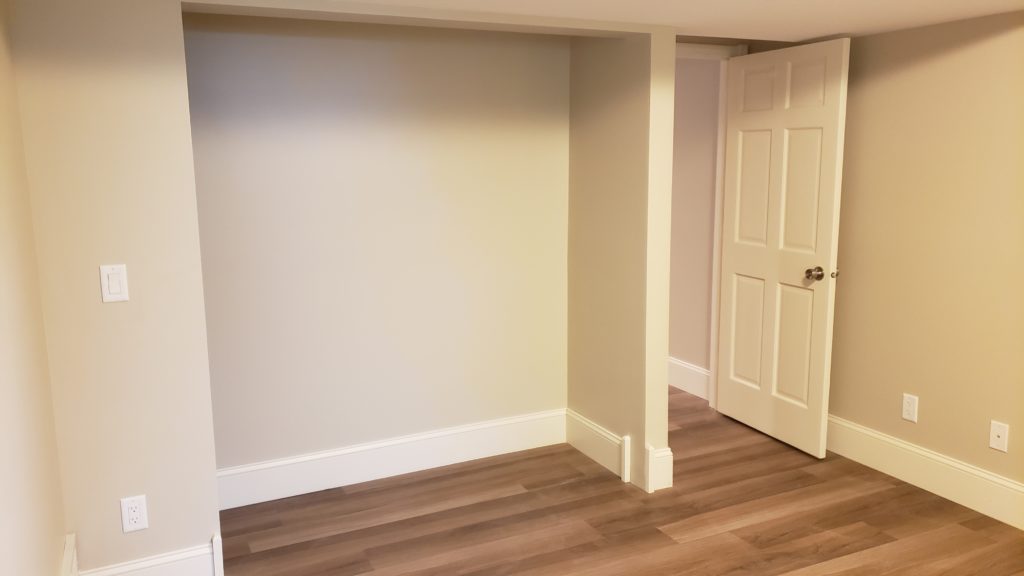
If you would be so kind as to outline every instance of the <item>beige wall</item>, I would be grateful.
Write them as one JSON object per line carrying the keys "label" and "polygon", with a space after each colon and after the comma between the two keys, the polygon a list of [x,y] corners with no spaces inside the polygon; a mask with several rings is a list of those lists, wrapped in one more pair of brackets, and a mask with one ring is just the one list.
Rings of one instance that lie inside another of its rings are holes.
{"label": "beige wall", "polygon": [[189,16],[186,37],[211,359],[218,463],[222,468],[453,426],[566,406],[566,279],[569,118],[569,44],[567,38],[334,23]]}
{"label": "beige wall", "polygon": [[0,559],[3,573],[15,575],[57,575],[61,556],[64,522],[52,408],[49,384],[29,201],[8,33],[9,18],[7,1],[0,2],[0,267],[4,272],[0,287],[0,459],[4,464],[0,479]]}
{"label": "beige wall", "polygon": [[675,133],[672,217],[670,346],[670,356],[704,368],[709,368],[711,287],[715,197],[715,178],[718,138],[719,71],[721,63],[717,60],[679,59],[676,65]]}
{"label": "beige wall", "polygon": [[[1024,13],[1017,13],[854,40],[851,62],[840,251],[832,383],[831,413],[1019,481],[1024,480],[1024,291],[1024,38]],[[1009,455],[988,448],[989,421],[994,419],[1011,424]],[[900,399],[903,391],[920,396],[919,424],[900,420]]]}
{"label": "beige wall", "polygon": [[[631,435],[640,446],[643,434],[645,353],[644,348],[645,319],[644,312],[648,124],[650,100],[650,47],[649,38],[574,38],[572,44],[571,79],[571,142],[570,146],[568,347],[569,407],[620,436]],[[640,461],[635,458],[632,468],[639,472]]]}
{"label": "beige wall", "polygon": [[[23,0],[16,3],[15,48],[27,170],[29,179],[68,531],[78,533],[80,566],[84,569],[207,543],[218,526],[212,426],[198,231],[179,2],[175,0]],[[107,263],[127,263],[131,302],[114,304],[100,303],[97,266]],[[150,529],[122,535],[118,498],[145,493],[148,497]]]}
{"label": "beige wall", "polygon": [[[651,35],[626,38],[575,38],[572,43],[569,227],[569,407],[620,436],[630,435],[634,445],[631,478],[643,483],[644,443],[663,448],[667,440],[662,426],[655,425],[647,436],[648,414],[652,424],[663,423],[668,409],[659,410],[653,395],[647,395],[648,264],[659,265],[656,261],[648,262],[648,206],[651,163],[652,60]],[[664,347],[658,360],[663,371],[667,354],[667,321]],[[671,62],[669,66],[668,113],[671,117]],[[665,200],[670,202],[670,177],[660,181],[668,186]],[[664,250],[668,249],[668,221],[666,217]],[[663,403],[667,384],[656,393]],[[667,289],[668,253],[663,264]],[[663,313],[667,317],[667,291]]]}

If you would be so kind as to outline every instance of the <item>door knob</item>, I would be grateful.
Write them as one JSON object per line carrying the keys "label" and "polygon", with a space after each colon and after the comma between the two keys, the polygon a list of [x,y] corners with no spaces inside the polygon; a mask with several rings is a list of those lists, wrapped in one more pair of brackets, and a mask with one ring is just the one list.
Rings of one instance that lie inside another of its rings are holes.
{"label": "door knob", "polygon": [[813,268],[808,268],[805,272],[805,277],[807,280],[818,281],[822,280],[826,274],[821,266],[817,266]]}

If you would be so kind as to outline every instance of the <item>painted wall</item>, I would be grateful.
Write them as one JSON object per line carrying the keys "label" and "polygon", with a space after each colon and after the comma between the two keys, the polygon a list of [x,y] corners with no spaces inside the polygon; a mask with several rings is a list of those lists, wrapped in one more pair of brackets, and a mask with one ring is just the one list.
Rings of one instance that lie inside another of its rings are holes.
{"label": "painted wall", "polygon": [[[664,140],[671,146],[672,82],[672,58],[653,61],[651,35],[623,38],[574,38],[572,42],[569,230],[569,407],[619,436],[630,435],[633,443],[632,479],[643,483],[644,444],[650,442],[655,448],[667,445],[663,408],[654,403],[665,402],[667,345],[669,214],[671,198],[671,156]],[[654,212],[665,217],[655,222],[654,232],[665,236],[652,241],[648,210],[652,193],[657,199]],[[652,131],[652,110],[668,115],[665,132]],[[647,281],[649,274],[664,273],[664,295],[647,293],[661,284]],[[664,321],[664,335],[654,334],[662,325],[651,326],[647,315],[660,312]],[[667,156],[648,154],[653,141]],[[650,358],[658,364],[657,373],[647,373]],[[659,83],[652,82],[652,70],[656,64]],[[648,242],[657,248],[649,261]],[[657,240],[664,240],[664,250],[658,249]],[[648,380],[654,392],[648,395]]]}
{"label": "painted wall", "polygon": [[711,292],[715,195],[715,177],[718,137],[719,72],[720,62],[716,60],[679,59],[676,66],[675,137],[672,212],[670,343],[670,356],[704,368],[709,368]]}
{"label": "painted wall", "polygon": [[[844,183],[832,381],[831,413],[1019,481],[1024,478],[1024,300],[1021,289],[1024,279],[1024,106],[1024,11],[1018,13],[856,39],[851,58]],[[992,418],[1011,425],[1009,455],[988,448],[989,422]],[[919,424],[900,420],[900,402],[903,391],[920,396]]]}
{"label": "painted wall", "polygon": [[[650,39],[641,38],[574,38],[572,44],[571,79],[571,128],[569,210],[569,344],[568,349],[569,407],[620,436],[628,435],[642,447],[644,407],[645,261],[648,161],[648,118],[650,107]],[[633,477],[638,477],[641,470],[639,450],[634,450]]]}
{"label": "painted wall", "polygon": [[64,519],[43,325],[27,183],[8,29],[10,18],[7,1],[0,3],[0,269],[4,270],[0,290],[0,461],[4,462],[0,485],[0,561],[4,573],[31,575],[58,574],[64,535]]}
{"label": "painted wall", "polygon": [[[27,171],[29,182],[68,531],[78,533],[80,567],[87,569],[207,543],[218,528],[215,468],[198,227],[192,162],[180,4],[177,0],[21,0],[15,4],[14,39]],[[132,301],[125,303],[101,304],[97,266],[108,263],[126,263]],[[142,532],[121,534],[119,497],[147,494],[150,528]]]}
{"label": "painted wall", "polygon": [[463,424],[566,407],[566,283],[569,128],[569,42],[567,38],[321,22],[189,16],[186,38],[219,467],[224,467],[301,454]]}

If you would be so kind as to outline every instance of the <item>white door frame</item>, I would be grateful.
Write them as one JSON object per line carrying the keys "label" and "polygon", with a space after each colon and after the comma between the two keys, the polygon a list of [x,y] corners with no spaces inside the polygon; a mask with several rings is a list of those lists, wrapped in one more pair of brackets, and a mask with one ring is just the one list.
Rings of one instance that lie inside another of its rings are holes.
{"label": "white door frame", "polygon": [[720,304],[721,237],[723,212],[726,130],[728,63],[730,58],[747,54],[748,50],[747,45],[719,45],[684,43],[678,43],[676,51],[678,59],[692,59],[715,60],[720,62],[719,78],[718,129],[715,174],[715,205],[714,209],[710,313],[708,382],[707,387],[708,401],[711,408],[717,408],[717,374]]}

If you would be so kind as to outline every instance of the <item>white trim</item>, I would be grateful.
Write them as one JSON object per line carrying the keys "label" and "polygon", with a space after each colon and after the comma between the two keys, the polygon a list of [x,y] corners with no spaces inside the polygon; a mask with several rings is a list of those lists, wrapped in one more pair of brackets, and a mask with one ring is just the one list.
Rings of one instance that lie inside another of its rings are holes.
{"label": "white trim", "polygon": [[668,385],[703,399],[707,399],[710,379],[710,370],[670,356],[668,363]]}
{"label": "white trim", "polygon": [[1024,484],[886,434],[830,414],[828,432],[828,449],[836,453],[1004,522],[1020,529],[1024,529]]}
{"label": "white trim", "polygon": [[733,45],[729,46],[682,43],[677,45],[677,59],[707,59],[720,61],[719,80],[717,152],[715,162],[715,203],[714,210],[710,314],[709,321],[709,364],[705,394],[694,394],[708,400],[710,408],[717,408],[717,388],[716,373],[717,369],[720,309],[720,287],[722,237],[722,226],[724,195],[725,157],[727,130],[726,130],[728,62],[730,58],[748,54],[748,45]]}
{"label": "white trim", "polygon": [[63,552],[61,571],[61,576],[79,576],[77,561],[77,557],[76,534],[66,534]]}
{"label": "white trim", "polygon": [[649,445],[646,445],[645,457],[646,479],[646,483],[645,490],[650,493],[655,491],[672,487],[673,483],[673,454],[671,448],[668,447],[656,449]]}
{"label": "white trim", "polygon": [[[719,69],[718,129],[715,174],[715,199],[713,229],[711,305],[709,319],[709,370],[707,399],[711,408],[717,409],[717,379],[720,324],[721,261],[724,208],[725,155],[726,151],[727,125],[728,60],[721,60]],[[746,53],[745,45],[742,53]]]}
{"label": "white trim", "polygon": [[566,414],[566,436],[568,443],[588,457],[622,478],[625,483],[630,481],[629,463],[630,459],[630,446],[629,437],[621,437],[572,409],[567,409]]}
{"label": "white trim", "polygon": [[676,53],[677,59],[695,59],[718,60],[727,60],[732,57],[740,55],[746,54],[747,50],[747,45],[721,45],[690,43],[676,43]]}
{"label": "white trim", "polygon": [[[720,318],[721,262],[724,203],[725,163],[727,133],[728,59],[720,61],[719,77],[718,128],[715,175],[715,200],[713,230],[712,277],[710,317],[709,371],[707,399],[711,408],[717,409],[717,377],[719,350]],[[736,46],[735,56],[747,55],[749,49],[746,45]]]}
{"label": "white trim", "polygon": [[620,477],[624,483],[631,483],[632,446],[631,437],[628,435],[624,435],[621,440],[621,470]]}
{"label": "white trim", "polygon": [[203,545],[95,569],[80,572],[80,576],[214,576],[215,572],[213,560],[214,556],[212,544],[208,543]]}
{"label": "white trim", "polygon": [[211,546],[212,544],[212,556],[214,576],[224,576],[224,569],[223,546],[221,533],[219,531],[213,534]]}
{"label": "white trim", "polygon": [[278,499],[491,456],[566,442],[566,409],[551,410],[442,429],[297,456],[222,469],[217,472],[221,510]]}
{"label": "white trim", "polygon": [[570,35],[577,36],[606,36],[610,33],[628,33],[649,34],[660,29],[675,32],[675,27],[617,21],[607,21],[566,17],[505,14],[474,9],[446,9],[434,7],[401,5],[397,3],[326,0],[184,0],[181,9],[186,12],[301,19],[428,27]]}

